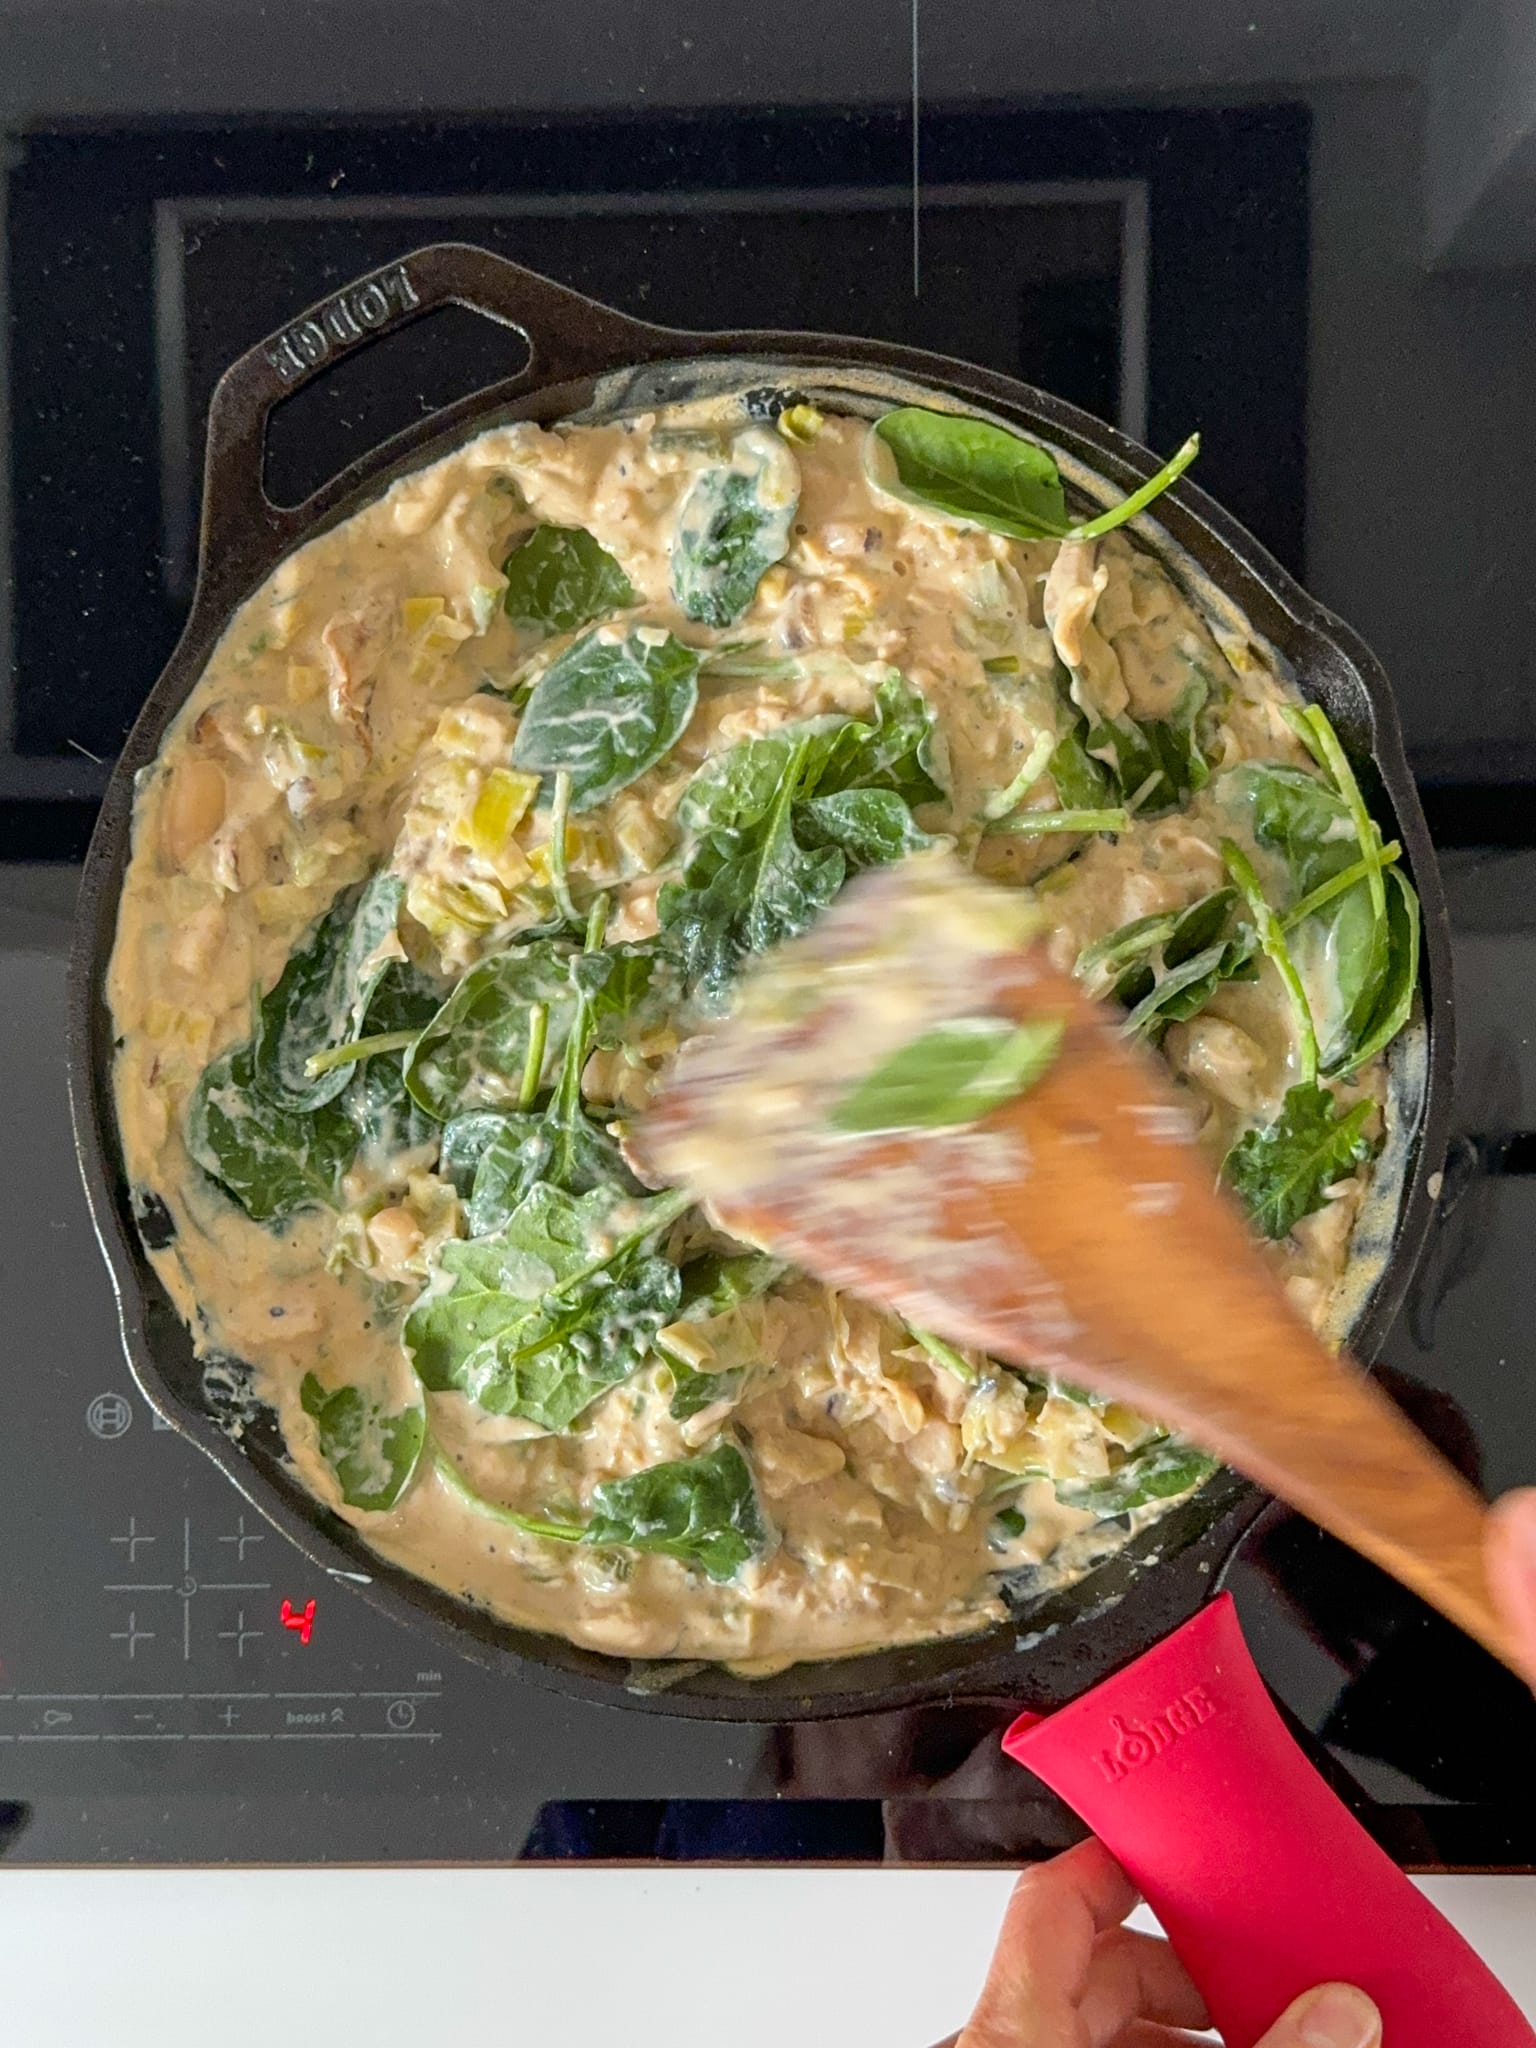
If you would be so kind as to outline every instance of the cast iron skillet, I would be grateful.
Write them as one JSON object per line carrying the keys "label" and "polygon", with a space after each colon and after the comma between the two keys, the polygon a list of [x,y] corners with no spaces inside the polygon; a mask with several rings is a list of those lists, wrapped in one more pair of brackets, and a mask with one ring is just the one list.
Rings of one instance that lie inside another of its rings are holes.
{"label": "cast iron skillet", "polygon": [[[594,1701],[731,1721],[780,1722],[890,1709],[956,1697],[1009,1697],[1047,1708],[1074,1696],[1186,1618],[1205,1598],[1266,1497],[1228,1471],[1073,1587],[1020,1610],[1018,1621],[980,1637],[804,1666],[748,1683],[712,1666],[647,1670],[503,1623],[381,1560],[291,1476],[273,1417],[232,1406],[235,1376],[204,1369],[144,1254],[169,1221],[154,1202],[136,1204],[123,1176],[111,1098],[112,1029],[103,994],[129,843],[134,776],[155,757],[168,724],[196,683],[231,614],[287,553],[482,429],[518,418],[550,423],[589,407],[626,411],[714,389],[794,387],[850,411],[946,393],[1056,448],[1070,483],[1100,478],[1124,493],[1156,467],[1147,452],[1085,413],[1016,381],[947,358],[866,340],[793,333],[693,334],[642,324],[473,246],[425,247],[341,290],[238,359],[219,382],[211,407],[197,588],[183,637],[137,720],[112,777],[86,861],[71,968],[67,1045],[75,1141],[97,1232],[112,1275],[129,1362],[145,1397],[318,1566],[357,1588],[376,1607],[468,1657]],[[1406,763],[1386,678],[1364,644],[1297,586],[1240,526],[1185,480],[1156,510],[1184,573],[1225,593],[1292,665],[1305,695],[1322,701],[1348,749],[1375,815],[1400,840],[1423,907],[1427,1045],[1417,1126],[1405,1149],[1402,1203],[1350,1339],[1355,1353],[1370,1360],[1402,1298],[1433,1212],[1427,1179],[1444,1157],[1452,1066],[1448,925],[1436,864]],[[272,505],[262,486],[267,419],[274,406],[349,351],[447,302],[469,307],[517,331],[530,353],[520,374],[450,406],[365,456],[297,509]]]}

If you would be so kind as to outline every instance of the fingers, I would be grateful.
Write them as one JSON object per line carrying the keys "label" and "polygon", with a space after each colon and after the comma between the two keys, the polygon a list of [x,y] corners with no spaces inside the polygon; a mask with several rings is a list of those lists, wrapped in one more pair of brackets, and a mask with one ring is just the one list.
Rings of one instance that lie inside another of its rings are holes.
{"label": "fingers", "polygon": [[1334,1984],[1318,1987],[1297,1999],[1263,2036],[1255,2048],[1380,2048],[1382,2033],[1380,2017],[1374,2004],[1364,1993],[1350,1986]]}
{"label": "fingers", "polygon": [[1512,1633],[1527,1681],[1536,1687],[1536,1488],[1524,1488],[1504,1495],[1489,1512],[1487,1527],[1487,1570],[1491,1588]]}
{"label": "fingers", "polygon": [[1082,2029],[1089,2043],[1118,2043],[1132,2021],[1154,2022],[1166,2028],[1198,2029],[1210,2025],[1204,2001],[1171,1947],[1159,1938],[1118,1927],[1100,1936],[1096,1945],[1089,1982],[1080,2007]]}
{"label": "fingers", "polygon": [[1066,2048],[1081,2037],[1075,2017],[1088,1986],[1100,1934],[1114,1930],[1138,1900],[1134,1888],[1101,1844],[1091,1839],[1047,1863],[1025,1870],[1013,1888],[985,1985],[964,2037],[966,2048]]}
{"label": "fingers", "polygon": [[1096,1933],[1118,1927],[1139,1901],[1139,1893],[1103,1844],[1093,1837],[1023,1873],[1015,1888],[1014,1901],[1028,1889],[1032,1912],[1049,1909],[1058,1896],[1072,1895],[1089,1914]]}
{"label": "fingers", "polygon": [[1161,1940],[1124,1929],[1120,1923],[1137,1901],[1136,1890],[1100,1843],[1091,1841],[1022,1874],[1011,1897],[988,1979],[963,2041],[972,2048],[1063,2048],[1079,2043],[1106,2048],[1134,2021],[1152,2023],[1174,2040],[1173,2030],[1207,2025],[1204,2003],[1171,1949]]}

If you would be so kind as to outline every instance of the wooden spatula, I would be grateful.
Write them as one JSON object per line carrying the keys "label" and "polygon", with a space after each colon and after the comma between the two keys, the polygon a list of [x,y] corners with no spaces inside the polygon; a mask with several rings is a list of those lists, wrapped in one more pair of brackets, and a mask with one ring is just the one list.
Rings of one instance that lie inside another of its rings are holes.
{"label": "wooden spatula", "polygon": [[[819,1277],[891,1306],[926,1332],[1094,1387],[1187,1434],[1389,1571],[1507,1663],[1514,1657],[1484,1581],[1482,1501],[1357,1367],[1325,1350],[1293,1312],[1237,1210],[1215,1186],[1210,1159],[1194,1146],[1192,1119],[1158,1065],[1118,1031],[1119,1013],[1089,1001],[1021,930],[1012,894],[975,882],[952,863],[927,860],[863,876],[809,935],[755,969],[733,1018],[692,1043],[630,1145],[647,1176],[691,1187],[728,1230],[780,1253]],[[1060,1048],[1036,1082],[974,1122],[847,1134],[829,1121],[890,1049],[919,1037],[939,1017],[1061,1025]]]}

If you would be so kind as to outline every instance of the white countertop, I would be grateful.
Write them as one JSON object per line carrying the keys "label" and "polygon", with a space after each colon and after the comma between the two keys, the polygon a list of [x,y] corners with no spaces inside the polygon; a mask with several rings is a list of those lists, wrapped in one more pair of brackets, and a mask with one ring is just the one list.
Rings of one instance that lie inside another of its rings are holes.
{"label": "white countertop", "polygon": [[[634,2048],[928,2048],[959,2025],[979,1984],[1011,1879],[1006,1871],[579,1869],[0,1871],[0,2038],[8,2048],[384,2048],[617,2043]],[[1536,1876],[1422,1879],[1421,1883],[1536,2018]]]}

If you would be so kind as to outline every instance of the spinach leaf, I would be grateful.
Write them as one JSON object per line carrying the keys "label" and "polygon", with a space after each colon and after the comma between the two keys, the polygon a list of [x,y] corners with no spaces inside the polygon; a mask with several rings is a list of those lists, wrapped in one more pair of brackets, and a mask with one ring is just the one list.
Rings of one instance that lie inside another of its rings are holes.
{"label": "spinach leaf", "polygon": [[810,799],[794,808],[793,821],[796,836],[812,848],[835,846],[843,852],[851,869],[888,864],[911,852],[945,843],[918,828],[905,801],[892,790],[868,788],[844,790]]}
{"label": "spinach leaf", "polygon": [[402,1340],[420,1379],[429,1390],[457,1389],[489,1413],[521,1415],[547,1429],[565,1432],[606,1388],[630,1376],[649,1354],[657,1331],[674,1316],[681,1291],[677,1268],[650,1248],[689,1203],[686,1195],[675,1192],[627,1203],[606,1187],[578,1197],[537,1182],[493,1236],[445,1242],[437,1257],[437,1274],[448,1281],[419,1299],[406,1318]]}
{"label": "spinach leaf", "polygon": [[1059,1056],[1064,1028],[1060,1022],[1044,1020],[1015,1024],[996,1017],[960,1017],[930,1028],[885,1060],[836,1103],[826,1118],[832,1129],[847,1133],[868,1133],[972,1123],[1034,1086]]}
{"label": "spinach leaf", "polygon": [[1201,1012],[1224,980],[1247,977],[1252,971],[1253,941],[1246,933],[1235,940],[1219,941],[1157,975],[1150,989],[1131,1008],[1124,1026],[1127,1035],[1141,1035],[1156,1041],[1171,1022],[1187,1020]]}
{"label": "spinach leaf", "polygon": [[[1383,896],[1382,915],[1378,917],[1372,888],[1381,878],[1373,870],[1290,931],[1291,950],[1313,986],[1334,992],[1329,1014],[1320,1017],[1320,1059],[1325,1071],[1341,1069],[1374,1012],[1388,971],[1390,939]],[[1314,773],[1283,764],[1252,764],[1239,771],[1239,785],[1251,801],[1255,837],[1284,859],[1298,901],[1359,861],[1362,849],[1348,804]],[[1379,847],[1379,836],[1371,825],[1373,847]]]}
{"label": "spinach leaf", "polygon": [[346,1504],[371,1512],[384,1512],[398,1504],[415,1474],[426,1440],[425,1413],[419,1404],[390,1415],[355,1385],[344,1385],[327,1391],[313,1373],[304,1375],[300,1390],[302,1408],[317,1424],[320,1452],[332,1469]]}
{"label": "spinach leaf", "polygon": [[442,1128],[438,1172],[451,1183],[463,1199],[470,1193],[480,1160],[507,1126],[517,1120],[507,1112],[486,1109],[463,1112],[450,1119]]}
{"label": "spinach leaf", "polygon": [[492,956],[469,969],[405,1053],[404,1078],[412,1099],[431,1116],[444,1121],[466,1108],[519,1103],[533,1029],[532,1013],[542,1007],[547,1019],[543,1066],[559,1058],[580,1004],[571,976],[569,949],[554,940],[543,938]]}
{"label": "spinach leaf", "polygon": [[721,1401],[732,1400],[739,1394],[747,1378],[746,1368],[736,1368],[714,1373],[694,1369],[669,1356],[666,1363],[673,1380],[673,1391],[667,1409],[672,1420],[682,1422],[690,1420]]}
{"label": "spinach leaf", "polygon": [[600,1015],[609,1022],[629,1016],[648,991],[653,961],[647,949],[636,947],[586,953],[570,961],[572,979],[578,990],[578,1012],[567,1037],[556,1088],[542,1113],[504,1116],[477,1156],[465,1219],[472,1238],[498,1231],[537,1183],[544,1182],[569,1194],[584,1195],[605,1187],[612,1193],[644,1193],[624,1161],[617,1143],[586,1114],[580,1082]]}
{"label": "spinach leaf", "polygon": [[1111,994],[1128,1009],[1126,1032],[1156,1038],[1170,1022],[1188,1019],[1203,1009],[1223,980],[1252,978],[1255,943],[1247,929],[1230,932],[1231,915],[1237,903],[1237,891],[1224,887],[1179,910],[1136,919],[1082,949],[1075,968],[1095,995]]}
{"label": "spinach leaf", "polygon": [[634,606],[640,601],[621,565],[584,529],[541,524],[515,546],[502,567],[508,580],[502,603],[507,614],[519,627],[541,628],[547,633],[574,631],[604,616]]}
{"label": "spinach leaf", "polygon": [[1420,920],[1417,893],[1395,866],[1387,874],[1387,964],[1371,1011],[1361,1020],[1356,1038],[1336,1062],[1324,1069],[1333,1078],[1343,1078],[1382,1052],[1403,1029],[1411,1016],[1418,981],[1420,948]]}
{"label": "spinach leaf", "polygon": [[1069,521],[1056,461],[1039,445],[973,417],[905,406],[883,416],[871,430],[865,468],[876,487],[903,500],[932,507],[965,522],[1020,539],[1093,538],[1117,528],[1151,503],[1180,476],[1198,454],[1199,436],[1192,436],[1154,476],[1114,507],[1074,526]]}
{"label": "spinach leaf", "polygon": [[751,605],[763,573],[786,554],[799,494],[799,468],[777,435],[752,427],[735,437],[730,465],[705,469],[693,484],[679,514],[672,564],[672,593],[686,617],[715,628],[730,626]]}
{"label": "spinach leaf", "polygon": [[850,868],[884,862],[931,841],[912,821],[906,806],[941,793],[924,763],[933,718],[927,704],[894,673],[879,687],[875,720],[819,719],[740,744],[704,765],[685,790],[678,816],[685,829],[701,835],[679,880],[664,885],[658,906],[661,922],[675,945],[691,991],[706,1008],[719,1006],[742,957],[806,930],[841,887]]}
{"label": "spinach leaf", "polygon": [[[349,1083],[340,1101],[358,1130],[361,1145],[376,1156],[386,1158],[427,1146],[438,1134],[438,1123],[410,1095],[404,1080],[404,1048],[373,1054],[355,1063]],[[367,1006],[365,1022],[369,1034],[386,1040],[422,1030],[441,1005],[440,991],[407,963],[394,960],[386,967]]]}
{"label": "spinach leaf", "polygon": [[1180,910],[1158,913],[1132,920],[1083,948],[1073,969],[1095,995],[1110,991],[1121,1002],[1129,1006],[1142,1000],[1155,985],[1158,965],[1176,968],[1226,935],[1229,919],[1238,899],[1231,887],[1211,892]]}
{"label": "spinach leaf", "polygon": [[342,1094],[352,1076],[345,1064],[311,1076],[306,1065],[312,1056],[357,1037],[388,962],[379,953],[395,934],[404,883],[401,878],[386,871],[375,875],[362,889],[341,892],[306,944],[293,952],[276,984],[259,1005],[255,1044],[256,1087],[277,1107],[293,1111],[313,1110]]}
{"label": "spinach leaf", "polygon": [[1204,697],[1204,684],[1185,692],[1170,719],[1137,722],[1124,715],[1090,726],[1085,747],[1107,767],[1114,788],[1142,816],[1155,817],[1180,806],[1208,784],[1210,772],[1196,734],[1196,719]]}
{"label": "spinach leaf", "polygon": [[1106,1478],[1085,1482],[1058,1482],[1054,1491],[1063,1505],[1091,1511],[1105,1517],[1121,1514],[1155,1501],[1173,1498],[1197,1486],[1219,1469],[1220,1460],[1174,1437],[1163,1437],[1131,1454],[1120,1468]]}
{"label": "spinach leaf", "polygon": [[656,1465],[626,1478],[606,1482],[593,1489],[593,1514],[584,1534],[590,1544],[622,1546],[671,1557],[698,1568],[717,1583],[734,1579],[744,1565],[767,1550],[769,1535],[745,1458],[733,1442],[723,1441],[701,1457]]}
{"label": "spinach leaf", "polygon": [[579,812],[601,805],[668,753],[687,726],[697,702],[698,653],[654,627],[636,626],[621,638],[602,628],[582,638],[544,671],[533,688],[513,745],[513,764],[526,770],[571,775],[571,810]]}
{"label": "spinach leaf", "polygon": [[871,430],[873,441],[888,454],[894,471],[894,484],[882,465],[872,470],[872,481],[888,493],[993,531],[1028,540],[1062,536],[1068,528],[1065,498],[1056,462],[1043,447],[979,419],[905,406],[884,415]]}
{"label": "spinach leaf", "polygon": [[1324,1204],[1327,1188],[1348,1176],[1371,1156],[1373,1147],[1363,1130],[1376,1105],[1368,1099],[1341,1113],[1329,1091],[1314,1082],[1303,1082],[1287,1091],[1279,1117],[1270,1126],[1248,1130],[1227,1155],[1222,1176],[1245,1207],[1254,1227],[1272,1241],[1286,1237],[1298,1221]]}
{"label": "spinach leaf", "polygon": [[277,1108],[256,1089],[255,1048],[248,1043],[221,1056],[204,1071],[193,1094],[188,1114],[187,1145],[190,1157],[258,1223],[280,1224],[303,1208],[335,1204],[336,1184],[357,1150],[357,1129],[341,1107],[327,1103],[308,1113]]}
{"label": "spinach leaf", "polygon": [[787,1263],[766,1253],[707,1254],[682,1268],[679,1319],[707,1320],[768,1291],[789,1269]]}
{"label": "spinach leaf", "polygon": [[602,1188],[636,1194],[644,1192],[626,1165],[616,1141],[578,1109],[577,1115],[564,1118],[526,1113],[498,1117],[499,1129],[477,1160],[464,1215],[470,1237],[480,1237],[499,1230],[537,1182],[546,1182],[572,1194],[586,1194]]}
{"label": "spinach leaf", "polygon": [[554,1541],[629,1548],[672,1556],[723,1583],[736,1576],[743,1564],[766,1551],[772,1536],[761,1511],[746,1462],[735,1445],[725,1440],[698,1458],[664,1463],[593,1489],[594,1516],[588,1524],[525,1514],[483,1499],[471,1487],[455,1464],[438,1451],[437,1470],[450,1489],[473,1511],[532,1536]]}
{"label": "spinach leaf", "polygon": [[847,872],[847,858],[837,846],[809,852],[796,841],[793,824],[794,803],[814,737],[805,733],[789,750],[779,786],[767,813],[742,830],[713,832],[693,851],[680,882],[665,884],[658,899],[658,917],[677,947],[686,978],[697,1000],[706,1007],[720,1006],[741,958],[806,931],[841,888]]}
{"label": "spinach leaf", "polygon": [[1076,715],[1058,739],[1049,766],[1061,806],[1069,811],[1092,812],[1105,809],[1118,794],[1105,767],[1089,753],[1085,742],[1086,722]]}
{"label": "spinach leaf", "polygon": [[1251,861],[1233,841],[1224,838],[1221,848],[1224,865],[1243,897],[1251,918],[1255,942],[1277,971],[1292,1006],[1297,1042],[1298,1057],[1305,1086],[1315,1082],[1319,1061],[1317,1035],[1306,991],[1293,961],[1281,924],[1267,899]]}
{"label": "spinach leaf", "polygon": [[813,749],[807,765],[808,780],[818,796],[867,788],[893,790],[911,805],[938,800],[945,794],[932,768],[931,753],[937,730],[931,706],[899,671],[892,669],[876,688],[874,721],[851,718],[829,726],[826,745]]}

